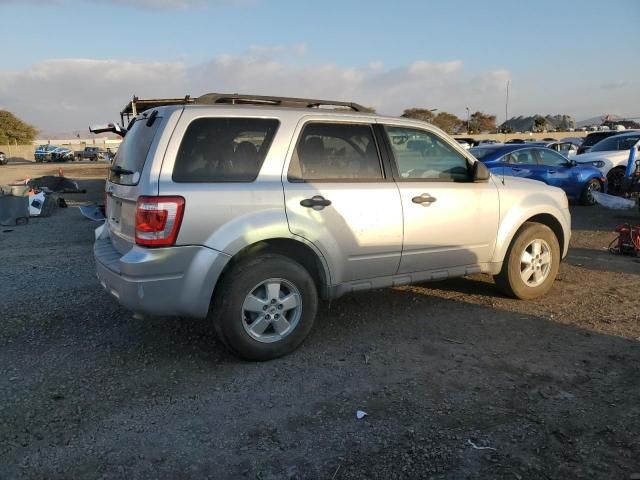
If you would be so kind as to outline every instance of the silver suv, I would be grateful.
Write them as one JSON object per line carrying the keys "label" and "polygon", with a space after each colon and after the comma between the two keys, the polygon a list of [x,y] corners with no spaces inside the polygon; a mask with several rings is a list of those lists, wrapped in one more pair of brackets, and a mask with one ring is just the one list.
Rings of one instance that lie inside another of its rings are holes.
{"label": "silver suv", "polygon": [[327,300],[352,292],[481,273],[492,274],[500,291],[523,300],[539,297],[550,289],[569,244],[570,216],[565,192],[537,181],[489,175],[488,169],[443,132],[424,122],[378,116],[355,104],[289,98],[207,94],[188,104],[161,106],[140,114],[129,127],[106,182],[106,223],[97,230],[94,250],[100,284],[128,309],[140,314],[211,318],[221,340],[240,357],[261,361],[284,355],[298,347],[311,330],[320,299]]}

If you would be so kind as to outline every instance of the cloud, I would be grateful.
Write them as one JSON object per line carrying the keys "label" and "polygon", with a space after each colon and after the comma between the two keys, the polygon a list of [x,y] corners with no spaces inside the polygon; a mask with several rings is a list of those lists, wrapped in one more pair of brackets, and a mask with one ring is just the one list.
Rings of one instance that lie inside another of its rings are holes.
{"label": "cloud", "polygon": [[473,73],[467,71],[460,60],[441,62],[418,60],[404,66],[389,68],[377,60],[363,66],[351,67],[329,62],[310,64],[299,61],[306,51],[305,45],[272,47],[254,46],[243,54],[217,56],[204,63],[192,67],[180,62],[144,63],[119,60],[71,59],[48,60],[18,71],[0,71],[0,105],[47,131],[67,131],[83,128],[92,123],[117,119],[119,111],[134,94],[143,97],[178,97],[188,94],[195,96],[212,91],[249,93],[284,96],[296,96],[353,101],[376,108],[379,112],[395,115],[410,107],[438,108],[462,115],[467,105],[473,110],[482,110],[492,113],[503,104],[504,86],[511,73],[505,70],[489,70]]}
{"label": "cloud", "polygon": [[0,5],[23,5],[27,4],[38,5],[48,5],[53,6],[58,5],[87,4],[90,6],[96,3],[108,4],[126,7],[149,10],[171,10],[212,7],[239,6],[249,6],[254,4],[259,0],[0,0]]}

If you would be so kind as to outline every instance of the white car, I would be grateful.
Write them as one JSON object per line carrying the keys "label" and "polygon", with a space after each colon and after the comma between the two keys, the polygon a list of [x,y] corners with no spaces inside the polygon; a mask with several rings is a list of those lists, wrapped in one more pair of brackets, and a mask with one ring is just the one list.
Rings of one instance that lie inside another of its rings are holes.
{"label": "white car", "polygon": [[552,142],[547,145],[547,148],[551,148],[564,156],[570,159],[574,157],[577,153],[578,147],[575,143],[562,141],[557,142]]}
{"label": "white car", "polygon": [[630,153],[632,147],[637,148],[640,143],[640,131],[633,131],[635,132],[624,133],[606,138],[594,145],[589,152],[579,155],[573,158],[579,163],[586,164],[590,164],[597,167],[607,177],[608,183],[608,192],[614,195],[618,194],[622,185]]}

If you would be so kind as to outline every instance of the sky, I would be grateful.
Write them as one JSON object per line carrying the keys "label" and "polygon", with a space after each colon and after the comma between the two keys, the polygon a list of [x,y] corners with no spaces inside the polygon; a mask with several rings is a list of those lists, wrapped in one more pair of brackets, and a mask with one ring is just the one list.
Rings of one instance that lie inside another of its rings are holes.
{"label": "sky", "polygon": [[0,58],[0,105],[45,132],[85,132],[88,125],[120,119],[118,113],[134,94],[142,98],[194,96],[210,92],[234,92],[284,96],[297,96],[352,101],[376,108],[378,112],[396,116],[409,107],[436,109],[466,118],[466,108],[496,115],[499,123],[505,120],[506,84],[510,82],[508,117],[537,114],[568,114],[579,120],[608,113],[640,118],[640,0],[554,0],[419,1],[331,0],[0,0],[0,21],[3,41]]}

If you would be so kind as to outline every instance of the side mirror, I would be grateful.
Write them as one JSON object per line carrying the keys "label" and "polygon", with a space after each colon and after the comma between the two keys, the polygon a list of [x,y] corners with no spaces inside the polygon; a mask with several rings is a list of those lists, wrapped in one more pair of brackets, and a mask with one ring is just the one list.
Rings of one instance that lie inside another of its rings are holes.
{"label": "side mirror", "polygon": [[473,181],[478,183],[483,182],[487,182],[490,177],[490,172],[484,163],[478,160],[473,164],[472,171],[472,175]]}
{"label": "side mirror", "polygon": [[577,166],[577,161],[572,159],[571,159],[568,160],[568,165],[569,167],[573,167]]}

